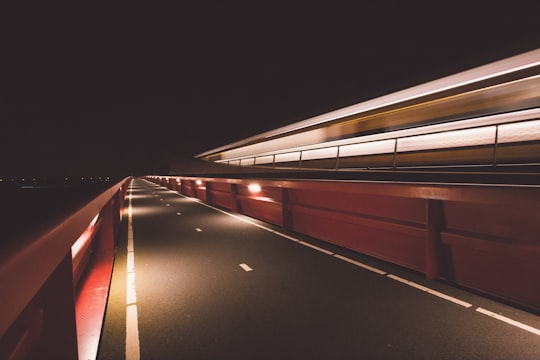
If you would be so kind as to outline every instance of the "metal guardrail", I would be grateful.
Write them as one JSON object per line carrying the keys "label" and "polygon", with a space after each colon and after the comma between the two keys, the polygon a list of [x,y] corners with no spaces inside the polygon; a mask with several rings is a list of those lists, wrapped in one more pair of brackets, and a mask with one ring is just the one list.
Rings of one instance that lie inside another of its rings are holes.
{"label": "metal guardrail", "polygon": [[[495,165],[507,163],[508,157],[501,157],[497,150],[502,146],[518,143],[524,145],[540,141],[540,108],[533,108],[514,112],[421,127],[394,131],[334,141],[318,144],[230,159],[222,160],[215,162],[241,166],[267,166],[276,167],[281,166],[300,169],[307,163],[314,160],[324,160],[335,169],[348,169],[352,166],[345,166],[341,160],[357,157],[354,163],[356,168],[370,168],[363,160],[371,156],[389,155],[386,165],[377,167],[392,168],[398,168],[402,165],[398,156],[402,154],[419,154],[419,158],[428,151],[435,151],[463,149],[489,148],[489,152],[485,150],[477,161],[479,165]],[[532,160],[528,162],[538,161],[538,157],[524,148],[515,157]],[[429,164],[430,160],[424,159],[416,162]]]}
{"label": "metal guardrail", "polygon": [[[0,320],[0,358],[40,358],[77,359],[83,345],[78,329],[83,328],[88,329],[86,322],[95,320],[96,314],[78,314],[79,305],[84,302],[84,292],[77,283],[81,275],[81,264],[87,264],[86,276],[92,276],[92,265],[97,261],[109,262],[111,271],[114,257],[114,243],[121,219],[121,212],[129,178],[125,178],[103,192],[98,196],[71,214],[49,226],[44,232],[30,238],[18,239],[22,245],[0,256],[0,302],[2,309]],[[72,248],[78,239],[95,242],[95,246],[84,245],[81,249],[92,249],[94,262],[88,260],[89,253],[84,254]],[[101,329],[97,328],[98,336]]]}

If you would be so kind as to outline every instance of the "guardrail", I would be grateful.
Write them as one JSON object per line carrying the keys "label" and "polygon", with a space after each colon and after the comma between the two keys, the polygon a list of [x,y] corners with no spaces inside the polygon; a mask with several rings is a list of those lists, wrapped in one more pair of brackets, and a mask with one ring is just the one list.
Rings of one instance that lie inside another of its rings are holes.
{"label": "guardrail", "polygon": [[[287,143],[274,140],[285,149],[263,152],[220,160],[215,162],[239,166],[248,166],[321,169],[335,169],[376,168],[393,169],[420,166],[438,167],[471,165],[490,166],[509,164],[521,164],[540,163],[540,109],[534,108],[508,113],[498,114],[464,120],[404,129],[297,147],[286,148]],[[255,151],[270,146],[263,143],[245,146]]]}
{"label": "guardrail", "polygon": [[125,178],[108,189],[70,215],[49,226],[47,230],[31,238],[17,239],[21,245],[0,256],[0,303],[2,307],[0,319],[0,359],[85,359],[95,357],[99,340],[114,258],[115,243],[121,221],[125,195],[130,178]]}
{"label": "guardrail", "polygon": [[540,260],[540,187],[466,184],[424,184],[331,180],[293,180],[175,177],[146,177],[151,181],[190,197],[194,197],[213,205],[250,216],[282,227],[288,230],[300,233],[390,262],[425,274],[428,279],[442,279],[536,312],[540,312]]}

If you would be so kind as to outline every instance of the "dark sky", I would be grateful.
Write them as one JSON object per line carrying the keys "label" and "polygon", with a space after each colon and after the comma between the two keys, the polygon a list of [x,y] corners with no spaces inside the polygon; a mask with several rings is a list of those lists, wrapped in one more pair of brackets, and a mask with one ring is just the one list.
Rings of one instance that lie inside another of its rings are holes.
{"label": "dark sky", "polygon": [[48,1],[22,9],[4,10],[2,26],[0,176],[53,174],[57,175],[146,173],[166,170],[169,159],[181,159],[277,127],[536,48],[540,46],[538,19],[540,1],[495,3],[491,1],[447,2],[424,2],[423,6],[401,1],[316,2],[292,0],[288,2],[178,1],[172,6],[149,2],[122,5],[56,7]]}

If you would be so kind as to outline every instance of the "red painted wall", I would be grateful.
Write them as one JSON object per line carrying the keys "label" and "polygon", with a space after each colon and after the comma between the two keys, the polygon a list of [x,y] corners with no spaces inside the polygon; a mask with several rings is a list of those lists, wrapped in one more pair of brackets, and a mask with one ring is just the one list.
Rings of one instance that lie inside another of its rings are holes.
{"label": "red painted wall", "polygon": [[[209,194],[207,202],[322,240],[424,273],[430,279],[443,279],[540,312],[540,260],[540,188],[464,185],[438,185],[294,180],[215,179],[204,179]],[[261,193],[251,194],[247,185],[256,181],[261,185]],[[183,194],[190,194],[182,188]]]}

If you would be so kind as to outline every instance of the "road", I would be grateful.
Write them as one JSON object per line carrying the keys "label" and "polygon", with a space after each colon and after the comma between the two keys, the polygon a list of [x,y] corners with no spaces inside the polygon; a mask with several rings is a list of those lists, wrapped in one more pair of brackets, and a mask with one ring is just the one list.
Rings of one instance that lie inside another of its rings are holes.
{"label": "road", "polygon": [[540,359],[540,317],[442,282],[425,280],[423,275],[329,244],[281,229],[257,220],[212,207],[141,179],[135,179],[131,187],[127,212],[118,245],[109,299],[98,356],[99,360],[132,358],[151,359],[477,359]]}

